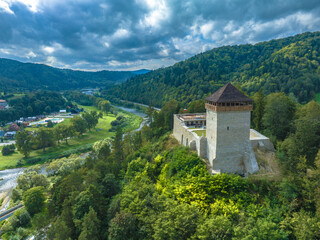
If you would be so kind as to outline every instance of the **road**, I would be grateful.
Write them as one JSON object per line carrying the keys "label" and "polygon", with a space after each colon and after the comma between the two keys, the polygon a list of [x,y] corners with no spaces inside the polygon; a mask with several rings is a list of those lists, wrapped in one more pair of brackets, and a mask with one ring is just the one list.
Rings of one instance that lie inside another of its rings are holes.
{"label": "road", "polygon": [[16,206],[8,210],[7,210],[0,214],[0,221],[4,220],[8,218],[14,214],[14,212],[23,207],[24,207],[23,204],[20,204]]}
{"label": "road", "polygon": [[15,144],[15,141],[11,141],[4,143],[0,143],[0,147],[3,146],[8,145]]}

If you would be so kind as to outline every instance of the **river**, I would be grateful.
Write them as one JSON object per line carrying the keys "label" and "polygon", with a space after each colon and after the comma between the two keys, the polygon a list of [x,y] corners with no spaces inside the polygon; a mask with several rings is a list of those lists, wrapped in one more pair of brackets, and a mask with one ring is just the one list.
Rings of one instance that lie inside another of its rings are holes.
{"label": "river", "polygon": [[112,106],[120,109],[127,112],[132,113],[138,116],[143,118],[143,120],[140,125],[139,128],[136,129],[131,132],[140,131],[147,123],[147,115],[143,112],[139,110],[132,108],[125,107],[112,105]]}
{"label": "river", "polygon": [[[4,179],[0,181],[0,199],[2,198],[6,199],[4,201],[5,205],[0,209],[0,213],[1,212],[5,211],[8,207],[9,203],[9,197],[8,195],[10,194],[11,190],[17,186],[17,179],[23,172],[25,168],[16,168],[12,169],[8,169],[0,171],[0,179]],[[140,125],[140,127],[132,131],[137,131],[141,130],[143,126],[147,124],[147,115],[141,111],[137,110],[137,109],[118,106],[113,106],[120,109],[124,111],[132,113],[143,118],[143,120]],[[44,167],[41,172],[41,173],[45,174],[45,172]]]}
{"label": "river", "polygon": [[2,212],[6,210],[8,208],[9,204],[9,199],[10,201],[9,195],[12,189],[16,187],[17,185],[17,179],[23,172],[25,168],[16,168],[14,169],[8,169],[0,171],[0,178],[2,179],[0,182],[0,193],[1,199],[3,199],[4,206],[0,209],[0,212]]}

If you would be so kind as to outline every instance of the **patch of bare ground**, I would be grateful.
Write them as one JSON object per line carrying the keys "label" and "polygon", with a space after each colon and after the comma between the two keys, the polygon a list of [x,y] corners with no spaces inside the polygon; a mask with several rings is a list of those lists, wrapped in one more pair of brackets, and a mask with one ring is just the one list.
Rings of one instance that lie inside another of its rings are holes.
{"label": "patch of bare ground", "polygon": [[172,133],[166,140],[165,150],[167,150],[171,149],[180,145],[180,143],[175,138]]}
{"label": "patch of bare ground", "polygon": [[259,170],[257,173],[250,175],[250,178],[259,179],[279,180],[281,179],[281,173],[276,154],[274,151],[263,151],[259,149],[255,149],[254,151],[259,166]]}

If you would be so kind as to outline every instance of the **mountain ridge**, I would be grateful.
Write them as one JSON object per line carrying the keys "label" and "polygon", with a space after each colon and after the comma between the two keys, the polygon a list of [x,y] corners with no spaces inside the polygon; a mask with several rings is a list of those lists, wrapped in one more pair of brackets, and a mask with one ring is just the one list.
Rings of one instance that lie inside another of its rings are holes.
{"label": "mountain ridge", "polygon": [[284,92],[302,103],[310,101],[320,89],[320,32],[308,32],[290,37],[262,42],[254,44],[244,44],[240,45],[219,47],[197,55],[168,67],[155,70],[145,74],[133,77],[126,82],[105,91],[105,94],[111,99],[122,99],[135,102],[154,105],[159,107],[171,99],[176,99],[186,106],[193,100],[202,99],[209,95],[228,82],[241,86],[243,90],[251,94],[261,90],[266,94],[273,92]]}
{"label": "mountain ridge", "polygon": [[12,89],[27,90],[43,89],[60,90],[64,90],[87,87],[110,87],[125,81],[133,76],[149,71],[150,70],[143,69],[132,71],[114,71],[104,70],[92,72],[90,71],[74,70],[61,68],[57,68],[40,63],[31,63],[29,62],[25,63],[15,60],[4,58],[0,58],[0,90],[8,90]]}

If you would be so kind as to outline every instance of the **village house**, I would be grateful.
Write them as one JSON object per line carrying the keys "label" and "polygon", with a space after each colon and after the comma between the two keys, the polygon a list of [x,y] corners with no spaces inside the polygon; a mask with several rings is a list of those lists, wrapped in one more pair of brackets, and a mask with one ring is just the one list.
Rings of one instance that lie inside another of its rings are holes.
{"label": "village house", "polygon": [[7,104],[6,100],[1,100],[0,98],[0,110],[7,109],[8,108],[8,104]]}
{"label": "village house", "polygon": [[5,136],[8,140],[9,139],[13,140],[15,138],[16,132],[17,131],[10,131],[12,132],[7,132],[4,134],[4,138]]}

